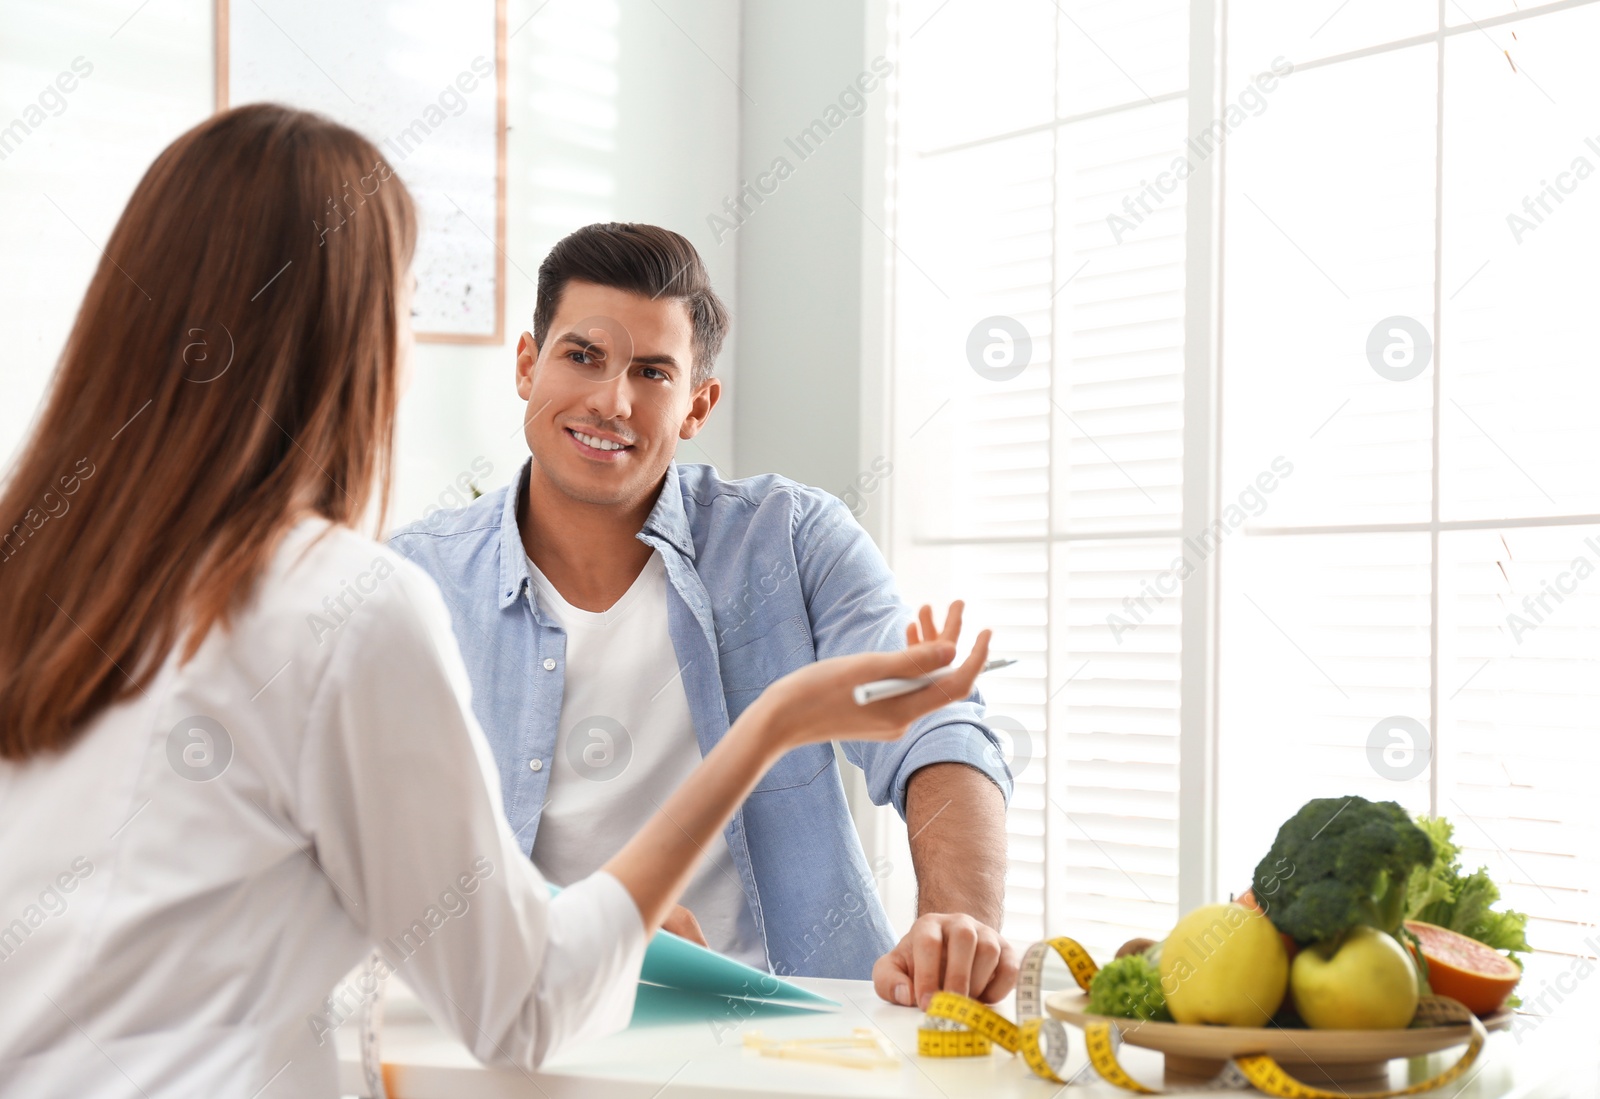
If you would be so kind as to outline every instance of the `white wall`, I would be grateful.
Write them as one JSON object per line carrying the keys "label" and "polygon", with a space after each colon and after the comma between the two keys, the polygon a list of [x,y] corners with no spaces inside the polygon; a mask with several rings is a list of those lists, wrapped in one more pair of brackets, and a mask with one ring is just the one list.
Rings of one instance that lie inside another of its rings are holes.
{"label": "white wall", "polygon": [[[738,141],[739,4],[729,0],[510,0],[508,64],[507,340],[503,347],[420,344],[413,387],[402,407],[394,520],[414,518],[481,455],[494,467],[482,488],[507,481],[526,454],[512,374],[516,336],[531,324],[537,266],[554,240],[590,220],[636,220],[660,223],[681,231],[702,250],[718,291],[736,308],[736,256],[714,245],[704,218],[734,186]],[[137,180],[164,145],[211,113],[213,101],[213,5],[204,0],[78,0],[69,7],[39,0],[10,0],[0,8],[0,129],[11,123],[78,56],[93,68],[60,110],[16,145],[0,164],[0,326],[8,345],[0,363],[0,461],[8,462],[25,436],[103,244]],[[732,399],[680,458],[733,467]],[[732,393],[735,347],[731,340],[718,368]]]}
{"label": "white wall", "polygon": [[[736,211],[723,214],[719,248],[739,250],[740,359],[760,365],[743,380],[736,408],[736,451],[739,473],[779,472],[840,494],[857,477],[859,416],[857,393],[861,328],[861,250],[864,233],[876,233],[856,207],[862,204],[864,118],[837,106],[842,95],[867,67],[865,6],[862,0],[819,0],[807,4],[751,2],[744,8],[742,81],[747,97],[741,119],[739,184],[751,188],[734,196]],[[864,97],[864,105],[881,104],[886,92],[874,75],[876,89]],[[828,108],[837,108],[843,123],[829,126]],[[807,129],[819,121],[828,132]]]}
{"label": "white wall", "polygon": [[106,0],[86,0],[68,7],[39,0],[18,0],[0,7],[0,127],[8,126],[79,56],[92,72],[66,98],[66,108],[11,146],[0,166],[0,329],[8,346],[0,362],[0,451],[8,465],[31,420],[106,238],[132,189],[153,157],[174,137],[209,113],[212,101],[210,9],[197,4],[155,0],[121,29],[133,6]]}

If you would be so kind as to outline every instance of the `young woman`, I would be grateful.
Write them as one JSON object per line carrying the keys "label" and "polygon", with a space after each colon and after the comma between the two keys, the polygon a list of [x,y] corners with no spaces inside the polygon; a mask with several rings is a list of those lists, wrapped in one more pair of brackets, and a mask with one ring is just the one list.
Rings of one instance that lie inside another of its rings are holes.
{"label": "young woman", "polygon": [[988,650],[986,633],[938,686],[863,708],[850,698],[855,683],[930,671],[953,662],[960,604],[937,635],[926,611],[907,651],[820,662],[779,681],[746,711],[681,789],[659,791],[660,812],[599,872],[553,899],[504,823],[495,776],[441,595],[421,571],[355,530],[372,509],[383,529],[395,412],[409,353],[410,262],[416,231],[412,200],[367,140],[314,115],[261,104],[221,114],[182,136],[156,160],[134,193],[91,283],[33,434],[0,494],[0,1072],[7,1094],[335,1096],[338,1084],[326,1004],[336,982],[376,944],[447,1027],[484,1060],[533,1067],[561,1045],[626,1025],[643,951],[716,835],[768,767],[790,748],[835,737],[894,738],[917,716],[969,691]]}

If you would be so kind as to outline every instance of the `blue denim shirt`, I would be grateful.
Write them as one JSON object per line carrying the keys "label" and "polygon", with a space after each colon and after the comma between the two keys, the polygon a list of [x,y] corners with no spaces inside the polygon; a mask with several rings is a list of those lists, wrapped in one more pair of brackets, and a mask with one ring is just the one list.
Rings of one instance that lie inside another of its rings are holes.
{"label": "blue denim shirt", "polygon": [[[709,751],[756,696],[779,677],[817,659],[858,652],[899,650],[911,616],[881,555],[840,499],[774,474],[726,481],[710,466],[673,464],[638,538],[661,553],[668,575],[669,629],[701,752]],[[498,761],[505,812],[526,853],[532,851],[559,736],[566,633],[538,606],[517,521],[518,502],[526,493],[528,464],[513,485],[493,491],[464,508],[438,512],[391,535],[390,546],[425,569],[443,592],[472,682],[473,708]],[[773,970],[776,974],[864,979],[895,940],[850,815],[833,746],[826,742],[794,750],[777,761],[724,832]],[[903,818],[907,781],[918,768],[941,762],[964,762],[989,776],[1010,800],[1011,780],[977,694],[924,716],[897,742],[843,742],[845,756],[864,771],[873,802],[892,802]]]}

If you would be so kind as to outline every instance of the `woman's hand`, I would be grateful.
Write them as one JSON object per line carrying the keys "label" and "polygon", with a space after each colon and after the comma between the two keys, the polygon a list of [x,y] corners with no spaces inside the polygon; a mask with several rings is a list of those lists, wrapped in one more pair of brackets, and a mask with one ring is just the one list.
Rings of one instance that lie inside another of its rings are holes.
{"label": "woman's hand", "polygon": [[925,604],[907,631],[908,649],[898,653],[866,653],[817,661],[774,682],[746,711],[753,722],[769,728],[785,750],[803,744],[839,739],[896,739],[917,718],[951,702],[967,698],[988,656],[989,631],[981,631],[967,659],[918,691],[862,706],[854,702],[854,687],[880,679],[925,677],[951,665],[962,626],[962,602],[952,603],[942,630],[935,630],[932,608]]}
{"label": "woman's hand", "polygon": [[[815,662],[773,683],[752,703],[682,785],[673,791],[651,820],[602,867],[625,887],[637,906],[645,930],[650,934],[674,916],[674,906],[706,849],[766,771],[784,752],[804,744],[846,738],[889,740],[899,736],[915,718],[968,696],[988,654],[989,631],[981,632],[967,661],[952,669],[961,622],[961,603],[953,603],[943,631],[934,632],[931,608],[924,607],[907,635],[911,647],[901,653],[870,653]],[[937,681],[913,693],[860,706],[853,699],[854,687],[877,679],[924,676],[948,668]]]}

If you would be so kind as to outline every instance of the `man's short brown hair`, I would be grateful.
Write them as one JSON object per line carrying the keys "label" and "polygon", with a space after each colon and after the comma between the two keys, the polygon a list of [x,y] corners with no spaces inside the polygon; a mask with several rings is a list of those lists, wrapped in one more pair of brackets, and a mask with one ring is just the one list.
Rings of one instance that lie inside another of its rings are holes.
{"label": "man's short brown hair", "polygon": [[683,301],[692,322],[694,359],[691,384],[698,385],[710,378],[729,325],[728,311],[712,289],[709,276],[695,247],[680,234],[654,225],[634,223],[596,223],[580,228],[556,243],[539,267],[533,337],[542,348],[567,282],[574,279],[657,298]]}

